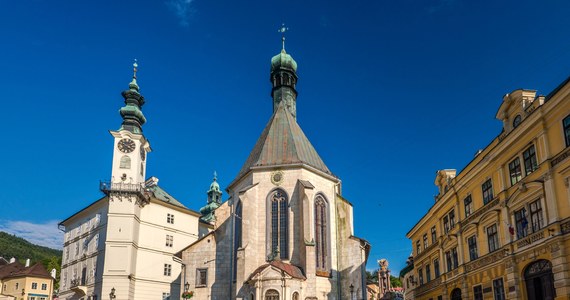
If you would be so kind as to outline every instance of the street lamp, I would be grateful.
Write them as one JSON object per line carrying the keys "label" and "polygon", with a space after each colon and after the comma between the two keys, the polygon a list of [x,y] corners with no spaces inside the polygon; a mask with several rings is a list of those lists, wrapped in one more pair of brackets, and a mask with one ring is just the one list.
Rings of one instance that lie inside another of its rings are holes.
{"label": "street lamp", "polygon": [[111,289],[110,295],[109,293],[110,299],[114,299],[116,298],[115,291],[116,291],[114,287]]}
{"label": "street lamp", "polygon": [[185,292],[188,292],[190,284],[187,282],[186,282],[184,286],[185,290]]}

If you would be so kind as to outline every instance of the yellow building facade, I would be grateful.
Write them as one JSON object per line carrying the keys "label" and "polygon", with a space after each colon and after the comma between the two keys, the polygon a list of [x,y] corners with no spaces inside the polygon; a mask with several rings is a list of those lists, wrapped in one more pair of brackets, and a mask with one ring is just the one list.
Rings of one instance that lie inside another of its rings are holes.
{"label": "yellow building facade", "polygon": [[557,299],[570,299],[570,233],[570,77],[547,96],[538,96],[535,91],[520,89],[504,96],[496,117],[503,122],[503,130],[485,149],[478,151],[473,160],[459,173],[450,169],[437,171],[435,183],[439,190],[434,204],[407,234],[413,245],[413,269],[406,282],[411,291],[406,294],[415,299],[476,299]]}
{"label": "yellow building facade", "polygon": [[16,261],[5,266],[0,266],[0,299],[34,300],[47,300],[52,299],[54,280],[41,264],[36,264],[30,267],[26,266],[23,266]]}

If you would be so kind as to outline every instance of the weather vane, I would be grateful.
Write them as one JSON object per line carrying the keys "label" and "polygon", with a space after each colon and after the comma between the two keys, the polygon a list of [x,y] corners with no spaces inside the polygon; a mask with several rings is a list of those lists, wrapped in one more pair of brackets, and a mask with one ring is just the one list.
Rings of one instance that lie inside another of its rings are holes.
{"label": "weather vane", "polygon": [[290,30],[289,29],[289,28],[284,25],[286,24],[282,23],[282,25],[280,29],[278,29],[278,33],[279,31],[282,35],[282,49],[285,50],[285,32]]}
{"label": "weather vane", "polygon": [[137,59],[134,59],[133,68],[133,78],[137,79],[136,78],[137,68],[138,68]]}

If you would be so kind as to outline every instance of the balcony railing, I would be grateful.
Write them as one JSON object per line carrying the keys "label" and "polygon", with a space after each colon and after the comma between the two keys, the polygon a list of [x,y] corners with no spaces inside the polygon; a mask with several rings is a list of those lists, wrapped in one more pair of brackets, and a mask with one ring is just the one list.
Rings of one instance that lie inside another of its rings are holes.
{"label": "balcony railing", "polygon": [[104,181],[100,181],[99,189],[105,194],[109,195],[113,193],[120,194],[133,194],[137,196],[143,205],[149,202],[149,194],[148,194],[144,183],[130,183],[118,182]]}

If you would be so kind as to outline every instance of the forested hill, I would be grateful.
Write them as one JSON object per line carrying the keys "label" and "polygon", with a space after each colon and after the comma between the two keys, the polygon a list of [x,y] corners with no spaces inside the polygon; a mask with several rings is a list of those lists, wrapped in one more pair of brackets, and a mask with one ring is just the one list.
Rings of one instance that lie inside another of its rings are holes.
{"label": "forested hill", "polygon": [[[61,261],[62,251],[33,244],[22,238],[0,231],[0,256],[9,261],[13,256],[21,262],[25,264],[25,260],[29,258],[31,261],[32,265],[37,262],[42,263],[48,271],[52,268],[47,268],[51,261],[53,265],[55,263],[60,265]],[[54,267],[50,265],[49,267]]]}

